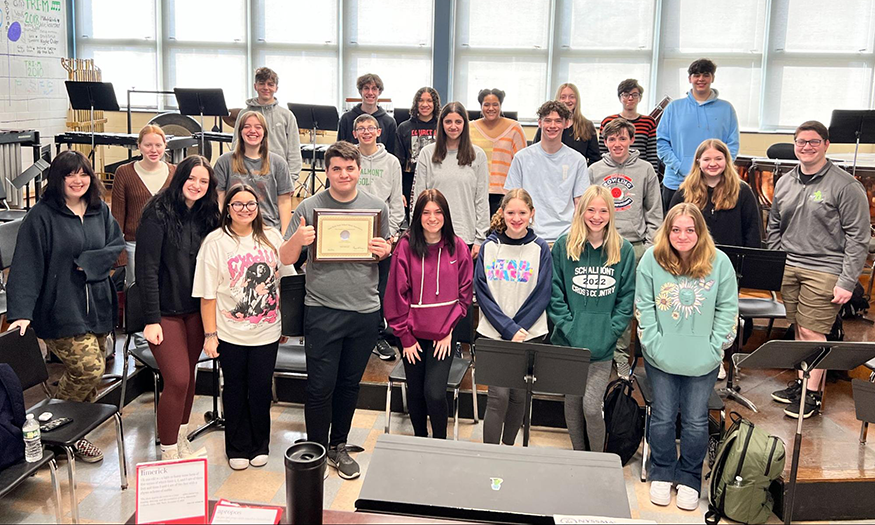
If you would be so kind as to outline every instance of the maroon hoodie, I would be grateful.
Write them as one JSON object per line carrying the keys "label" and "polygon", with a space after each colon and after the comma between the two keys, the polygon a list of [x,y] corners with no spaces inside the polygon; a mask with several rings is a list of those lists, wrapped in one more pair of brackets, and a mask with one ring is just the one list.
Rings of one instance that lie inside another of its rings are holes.
{"label": "maroon hoodie", "polygon": [[392,256],[392,262],[384,302],[384,313],[389,325],[405,347],[413,347],[417,339],[438,341],[450,334],[459,320],[465,316],[472,302],[473,286],[473,264],[469,249],[461,238],[456,237],[454,255],[450,254],[445,242],[429,245],[426,257],[417,256],[410,247],[409,240],[406,235],[399,242]]}

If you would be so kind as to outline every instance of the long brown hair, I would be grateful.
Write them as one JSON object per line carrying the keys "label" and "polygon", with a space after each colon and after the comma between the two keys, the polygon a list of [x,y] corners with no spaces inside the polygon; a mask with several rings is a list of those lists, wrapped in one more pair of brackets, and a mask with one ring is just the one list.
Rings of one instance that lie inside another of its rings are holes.
{"label": "long brown hair", "polygon": [[572,112],[573,132],[573,136],[575,140],[589,141],[596,133],[594,125],[591,121],[584,117],[581,110],[581,96],[579,91],[575,84],[571,83],[563,83],[558,88],[555,96],[555,100],[559,101],[562,90],[568,88],[572,90],[576,98],[575,108]]}
{"label": "long brown hair", "polygon": [[464,123],[462,132],[459,138],[460,139],[457,155],[458,166],[467,166],[472,164],[476,158],[476,154],[470,137],[468,113],[464,106],[459,102],[450,102],[441,109],[438,121],[434,153],[431,162],[441,164],[446,157],[447,153],[447,138],[443,123],[444,119],[451,113],[459,114],[462,118]]}
{"label": "long brown hair", "polygon": [[590,185],[582,195],[574,213],[566,243],[567,256],[575,262],[579,261],[590,232],[589,228],[584,219],[586,208],[597,198],[601,198],[605,203],[608,210],[609,219],[604,228],[603,246],[607,258],[605,266],[611,266],[620,262],[621,258],[621,251],[623,240],[615,226],[615,212],[613,203],[614,199],[608,189],[600,185]]}
{"label": "long brown hair", "polygon": [[232,199],[238,194],[242,192],[247,192],[253,195],[254,199],[259,205],[256,209],[256,216],[252,223],[252,235],[254,240],[259,244],[270,247],[275,253],[279,253],[277,247],[272,244],[265,234],[265,226],[260,207],[259,198],[254,188],[249,185],[242,183],[236,183],[228,191],[225,197],[221,214],[220,227],[225,233],[238,240],[238,236],[231,227],[232,221],[230,206]]}
{"label": "long brown hair", "polygon": [[518,199],[524,202],[530,212],[534,212],[534,206],[532,198],[526,190],[521,188],[517,188],[508,191],[508,193],[503,196],[498,209],[491,219],[490,230],[499,233],[503,233],[507,230],[507,225],[504,218],[504,210],[511,200]]}
{"label": "long brown hair", "polygon": [[[654,256],[657,262],[663,269],[676,276],[687,276],[697,279],[703,278],[710,274],[716,254],[716,248],[700,210],[695,205],[686,202],[678,204],[669,210],[663,223],[655,234],[654,251]],[[687,261],[683,260],[675,248],[671,245],[670,236],[674,221],[681,216],[687,216],[692,217],[697,236],[697,242]]]}
{"label": "long brown hair", "polygon": [[269,131],[265,118],[260,112],[252,111],[247,111],[240,116],[238,129],[236,131],[236,146],[232,156],[232,168],[235,173],[246,174],[249,172],[244,163],[245,151],[245,145],[243,137],[243,128],[247,120],[252,117],[256,117],[263,129],[263,137],[258,150],[261,160],[261,169],[257,175],[266,175],[270,173],[269,151],[268,147]]}
{"label": "long brown hair", "polygon": [[425,207],[429,202],[433,202],[441,209],[444,221],[441,231],[442,240],[451,256],[455,252],[455,235],[448,203],[443,194],[438,189],[427,189],[420,193],[415,204],[410,225],[406,233],[411,250],[417,257],[423,257],[429,252],[422,224],[422,216]]}
{"label": "long brown hair", "polygon": [[684,191],[684,201],[695,205],[702,211],[708,203],[708,188],[699,165],[700,159],[708,149],[715,149],[724,156],[726,163],[720,182],[714,187],[711,199],[713,201],[715,210],[726,210],[733,209],[737,204],[740,188],[740,178],[732,160],[732,157],[726,144],[718,139],[707,139],[700,144],[695,153],[695,158],[690,172],[682,183],[679,188]]}

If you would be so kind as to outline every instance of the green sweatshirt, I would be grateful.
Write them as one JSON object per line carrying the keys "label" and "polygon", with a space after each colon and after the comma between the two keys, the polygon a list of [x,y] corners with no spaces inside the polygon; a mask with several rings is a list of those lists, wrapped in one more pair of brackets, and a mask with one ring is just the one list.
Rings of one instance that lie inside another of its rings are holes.
{"label": "green sweatshirt", "polygon": [[635,286],[635,255],[631,244],[624,238],[621,249],[621,260],[617,264],[605,266],[607,258],[603,245],[596,249],[587,242],[577,262],[569,258],[566,251],[567,233],[554,242],[552,250],[553,264],[552,295],[548,313],[555,326],[551,340],[552,344],[590,349],[592,362],[608,360],[612,358],[617,340],[629,324],[632,315]]}
{"label": "green sweatshirt", "polygon": [[652,247],[645,252],[638,266],[635,301],[639,341],[643,349],[644,358],[653,366],[667,373],[697,377],[713,371],[721,362],[724,350],[732,345],[736,337],[738,309],[738,291],[735,271],[728,257],[718,250],[709,275],[701,279],[671,275],[656,262]]}

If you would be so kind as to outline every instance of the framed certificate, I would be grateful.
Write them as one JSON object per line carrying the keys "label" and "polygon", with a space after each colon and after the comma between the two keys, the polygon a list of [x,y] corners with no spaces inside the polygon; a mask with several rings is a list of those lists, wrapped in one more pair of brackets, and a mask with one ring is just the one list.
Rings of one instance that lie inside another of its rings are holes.
{"label": "framed certificate", "polygon": [[316,237],[314,243],[313,258],[314,262],[378,262],[369,249],[369,243],[372,238],[379,236],[381,216],[381,211],[372,209],[360,210],[341,210],[316,208],[313,212]]}

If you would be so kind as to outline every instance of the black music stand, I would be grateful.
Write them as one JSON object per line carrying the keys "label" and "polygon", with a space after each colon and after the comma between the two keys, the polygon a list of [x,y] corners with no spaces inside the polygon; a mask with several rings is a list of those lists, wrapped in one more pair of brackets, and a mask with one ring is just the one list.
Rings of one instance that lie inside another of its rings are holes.
{"label": "black music stand", "polygon": [[789,524],[792,518],[802,436],[803,414],[809,378],[811,370],[851,370],[875,358],[875,343],[863,342],[792,341],[780,341],[775,340],[767,342],[754,352],[739,360],[738,366],[757,369],[793,369],[802,371],[802,386],[791,467],[789,488],[785,488],[784,523]]}
{"label": "black music stand", "polygon": [[[780,291],[786,260],[786,252],[773,250],[722,245],[717,246],[730,258],[736,272],[738,289],[744,288],[773,291]],[[734,400],[756,413],[757,409],[754,403],[740,393],[740,386],[735,384],[735,376],[737,372],[734,356],[730,356],[731,366],[728,372],[726,387],[716,390],[721,397]],[[756,307],[750,311],[744,312],[742,300],[739,300],[739,318],[737,340],[733,354],[740,353],[743,345],[743,326],[742,317],[747,313],[751,320],[756,317],[757,311],[782,306],[775,300],[756,300]]]}
{"label": "black music stand", "polygon": [[[310,181],[310,195],[314,195],[316,191],[316,131],[336,131],[338,127],[339,117],[337,108],[333,106],[321,105],[288,103],[289,110],[294,114],[298,124],[299,129],[309,129],[310,131],[312,154],[310,165],[310,173],[309,177]],[[306,189],[306,180],[304,186]]]}
{"label": "black music stand", "polygon": [[92,163],[95,159],[94,154],[95,143],[94,116],[94,110],[111,111],[120,111],[112,83],[85,81],[68,81],[65,84],[72,109],[77,110],[90,110],[91,151]]}
{"label": "black music stand", "polygon": [[[222,88],[174,88],[174,92],[181,115],[195,116],[200,115],[201,132],[205,132],[203,116],[225,117],[230,114],[227,108],[224,97]],[[204,136],[201,134],[200,153],[204,152]]]}
{"label": "black music stand", "polygon": [[833,110],[829,127],[830,143],[855,144],[854,157],[852,167],[852,175],[855,175],[858,152],[860,144],[875,144],[875,110]]}
{"label": "black music stand", "polygon": [[477,342],[477,353],[476,360],[478,384],[521,389],[526,389],[526,400],[523,425],[524,433],[523,447],[528,447],[531,422],[531,411],[534,383],[538,382],[537,391],[541,393],[579,395],[583,396],[585,392],[591,353],[586,349],[522,342],[517,342],[480,338]]}
{"label": "black music stand", "polygon": [[[25,209],[30,211],[30,182],[40,176],[50,167],[50,163],[42,158],[40,158],[35,161],[33,165],[26,169],[22,174],[10,181],[10,182],[19,192],[23,187],[27,186],[28,190],[26,193],[26,204]],[[39,183],[36,183],[36,189],[39,190]]]}

